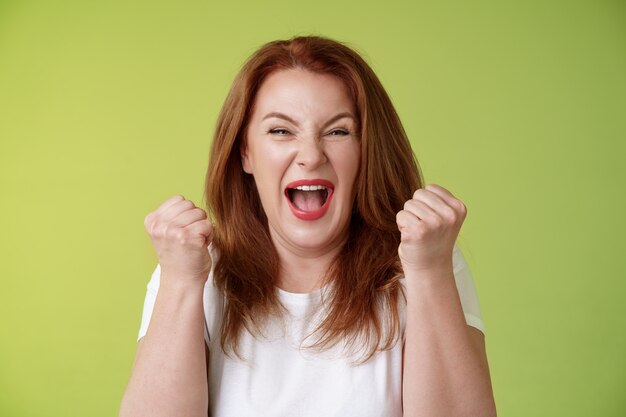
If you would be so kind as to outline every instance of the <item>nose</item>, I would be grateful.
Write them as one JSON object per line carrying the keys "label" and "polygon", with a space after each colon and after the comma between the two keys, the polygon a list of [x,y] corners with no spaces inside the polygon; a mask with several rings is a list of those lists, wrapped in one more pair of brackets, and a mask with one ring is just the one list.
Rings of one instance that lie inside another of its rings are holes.
{"label": "nose", "polygon": [[299,139],[298,152],[296,156],[295,161],[300,167],[309,170],[313,170],[322,165],[327,161],[327,159],[322,142],[316,138]]}

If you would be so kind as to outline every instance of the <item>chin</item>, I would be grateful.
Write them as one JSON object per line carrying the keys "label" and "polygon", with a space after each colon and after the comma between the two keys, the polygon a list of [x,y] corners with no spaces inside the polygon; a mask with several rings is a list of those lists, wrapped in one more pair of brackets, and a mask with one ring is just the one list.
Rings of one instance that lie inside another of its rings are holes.
{"label": "chin", "polygon": [[312,256],[316,256],[325,254],[330,252],[334,250],[338,247],[337,240],[333,239],[328,240],[312,241],[313,240],[303,241],[293,241],[292,244],[301,251],[303,251]]}
{"label": "chin", "polygon": [[[317,250],[334,249],[343,239],[342,228],[336,223],[332,223],[325,225],[310,225],[314,227],[292,227],[284,236],[289,238],[289,241],[294,245],[303,249]],[[348,218],[345,223],[349,222]]]}
{"label": "chin", "polygon": [[274,220],[270,224],[270,233],[275,244],[280,244],[279,239],[284,244],[301,250],[315,252],[331,250],[335,249],[337,245],[342,242],[350,222],[350,213],[340,213],[335,210],[340,208],[336,206],[326,212],[324,216],[316,220],[312,221],[303,220],[296,217],[288,207],[283,207],[273,216]]}

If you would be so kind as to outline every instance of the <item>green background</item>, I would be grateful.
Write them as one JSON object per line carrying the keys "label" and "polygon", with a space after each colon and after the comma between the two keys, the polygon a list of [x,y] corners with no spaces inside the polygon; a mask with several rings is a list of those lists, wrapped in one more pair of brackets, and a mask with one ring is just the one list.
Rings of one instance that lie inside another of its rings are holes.
{"label": "green background", "polygon": [[0,1],[0,416],[115,416],[131,369],[146,283],[157,262],[142,219],[176,192],[202,205],[203,181],[214,122],[232,80],[244,59],[264,42],[300,34],[319,34],[345,41],[363,54],[386,86],[407,129],[428,183],[442,184],[467,204],[468,214],[459,241],[473,272],[487,331],[486,341],[499,416],[626,416],[626,297],[624,241],[626,205],[624,196],[626,123],[626,4],[622,1],[394,1],[236,1],[23,1]]}

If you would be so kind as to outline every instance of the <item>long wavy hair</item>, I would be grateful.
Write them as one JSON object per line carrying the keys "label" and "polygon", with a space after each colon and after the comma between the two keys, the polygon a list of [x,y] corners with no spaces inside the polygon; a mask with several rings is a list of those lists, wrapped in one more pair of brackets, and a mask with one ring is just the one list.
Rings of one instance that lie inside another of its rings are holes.
{"label": "long wavy hair", "polygon": [[322,284],[329,289],[324,298],[325,313],[314,333],[315,341],[310,347],[324,349],[343,341],[348,346],[361,349],[363,362],[379,351],[391,348],[400,334],[400,318],[398,304],[404,297],[400,279],[402,272],[397,251],[401,238],[396,222],[396,214],[423,183],[422,176],[405,131],[388,95],[371,68],[358,53],[343,43],[320,36],[299,36],[291,39],[269,42],[256,51],[245,63],[233,82],[217,121],[205,183],[206,206],[214,221],[214,246],[219,254],[214,271],[215,286],[226,296],[221,333],[221,347],[227,354],[234,353],[239,356],[238,341],[244,328],[256,336],[261,335],[264,321],[271,316],[281,317],[285,310],[279,300],[275,285],[279,270],[279,258],[270,236],[266,217],[252,176],[243,171],[240,152],[256,94],[266,77],[276,71],[301,68],[317,73],[331,74],[344,82],[356,107],[361,150],[360,170],[356,182],[356,196],[346,243],[333,261]]}

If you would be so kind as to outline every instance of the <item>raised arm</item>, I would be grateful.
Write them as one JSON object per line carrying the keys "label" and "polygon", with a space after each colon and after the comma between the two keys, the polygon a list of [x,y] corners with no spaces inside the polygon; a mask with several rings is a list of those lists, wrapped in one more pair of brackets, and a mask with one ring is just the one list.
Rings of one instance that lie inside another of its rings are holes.
{"label": "raised arm", "polygon": [[430,185],[418,190],[398,214],[397,219],[402,238],[399,253],[406,279],[407,297],[405,340],[403,360],[403,399],[404,417],[494,417],[496,412],[486,355],[483,334],[478,330],[467,325],[465,319],[453,272],[452,252],[455,241],[466,214],[465,206],[445,189],[436,185]]}
{"label": "raised arm", "polygon": [[157,210],[146,217],[145,224],[158,254],[161,268],[160,283],[149,326],[145,335],[139,342],[132,373],[121,403],[120,417],[163,416],[176,416],[185,417],[208,416],[207,352],[204,336],[203,290],[211,267],[211,259],[207,247],[212,237],[212,228],[204,211],[182,196],[175,196],[162,204]]}

